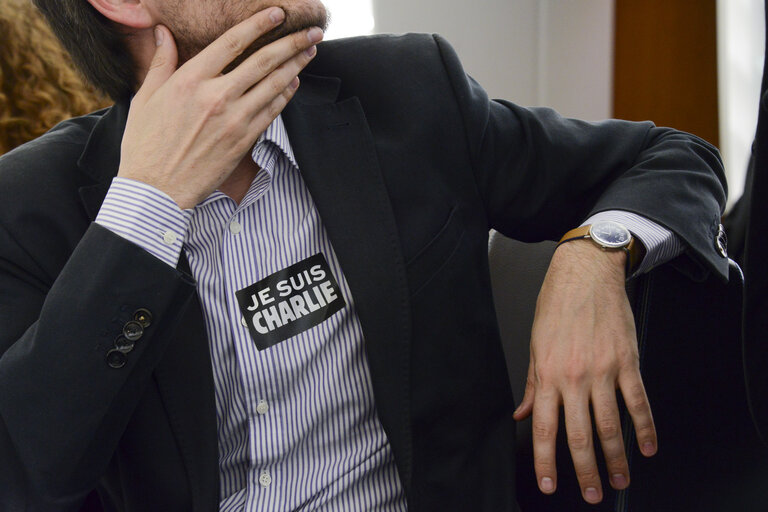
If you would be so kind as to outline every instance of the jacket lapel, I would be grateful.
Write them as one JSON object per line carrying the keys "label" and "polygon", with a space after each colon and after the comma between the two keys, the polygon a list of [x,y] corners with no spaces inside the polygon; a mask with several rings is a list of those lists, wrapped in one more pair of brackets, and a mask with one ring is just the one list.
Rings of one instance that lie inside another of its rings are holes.
{"label": "jacket lapel", "polygon": [[[210,356],[201,307],[196,295],[185,313],[167,349],[168,358],[164,356],[153,373],[167,414],[167,418],[175,435],[189,478],[195,510],[212,510],[218,507],[218,459],[214,388]],[[80,197],[91,221],[95,219],[119,167],[121,143],[128,112],[128,103],[120,102],[110,109],[99,121],[94,128],[78,163],[80,167],[96,183],[80,188]],[[178,270],[191,274],[188,263],[182,252]]]}
{"label": "jacket lapel", "polygon": [[302,85],[294,99],[283,112],[283,117],[299,167],[319,212],[350,287],[365,339],[365,345],[372,377],[377,412],[390,440],[403,484],[409,489],[412,466],[412,446],[410,412],[410,347],[411,325],[409,297],[404,263],[394,216],[377,158],[373,138],[359,100],[354,97],[335,102],[340,82],[336,79],[302,75]]}

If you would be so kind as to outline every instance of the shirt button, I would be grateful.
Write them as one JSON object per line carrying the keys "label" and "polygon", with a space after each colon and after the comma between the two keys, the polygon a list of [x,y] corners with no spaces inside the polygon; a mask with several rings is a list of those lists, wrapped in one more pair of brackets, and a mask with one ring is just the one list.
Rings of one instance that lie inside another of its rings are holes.
{"label": "shirt button", "polygon": [[262,487],[266,488],[270,486],[272,482],[272,478],[270,474],[266,471],[262,471],[262,472],[259,478],[259,482]]}
{"label": "shirt button", "polygon": [[229,224],[229,229],[232,234],[235,235],[239,234],[242,230],[242,226],[238,221],[234,220]]}
{"label": "shirt button", "polygon": [[167,245],[174,245],[176,242],[178,237],[177,234],[172,231],[165,231],[163,234],[163,242]]}
{"label": "shirt button", "polygon": [[261,399],[263,400],[259,400],[256,410],[258,414],[262,415],[266,414],[269,410],[269,406],[266,400]]}

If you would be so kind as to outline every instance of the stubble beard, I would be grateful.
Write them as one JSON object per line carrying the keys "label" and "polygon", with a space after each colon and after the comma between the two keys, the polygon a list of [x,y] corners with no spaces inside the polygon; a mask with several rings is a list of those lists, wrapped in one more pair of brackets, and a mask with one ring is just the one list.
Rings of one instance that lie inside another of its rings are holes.
{"label": "stubble beard", "polygon": [[[239,16],[229,16],[225,19],[207,21],[202,27],[193,28],[188,23],[179,13],[172,10],[169,14],[166,24],[173,34],[176,42],[179,58],[179,65],[191,59],[220,36],[227,30],[256,12],[242,11]],[[275,2],[277,6],[282,7],[286,15],[284,22],[274,29],[258,38],[238,57],[225,68],[225,73],[235,68],[252,54],[267,45],[290,34],[315,26],[320,27],[324,32],[329,22],[329,16],[324,6],[319,2],[310,2],[301,9],[294,8]]]}

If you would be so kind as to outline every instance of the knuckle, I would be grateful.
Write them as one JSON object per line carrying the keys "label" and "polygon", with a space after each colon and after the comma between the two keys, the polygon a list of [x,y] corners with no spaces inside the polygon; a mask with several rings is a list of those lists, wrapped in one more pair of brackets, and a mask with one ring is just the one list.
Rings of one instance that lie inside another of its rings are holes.
{"label": "knuckle", "polygon": [[589,448],[592,440],[590,435],[586,432],[582,430],[577,430],[567,433],[568,444],[572,449],[579,450],[583,450]]}
{"label": "knuckle", "polygon": [[564,377],[566,381],[571,384],[579,384],[583,382],[587,379],[588,374],[587,369],[583,366],[579,364],[574,364],[567,367],[564,373]]}
{"label": "knuckle", "polygon": [[636,429],[636,434],[639,439],[653,441],[655,438],[655,430],[652,425],[639,425]]}
{"label": "knuckle", "polygon": [[298,53],[302,51],[307,43],[306,31],[295,33],[291,41],[294,53]]}
{"label": "knuckle", "polygon": [[226,32],[221,36],[221,40],[223,45],[227,52],[237,55],[241,54],[244,49],[241,40],[231,32]]}
{"label": "knuckle", "polygon": [[614,375],[617,373],[618,365],[616,360],[608,358],[601,358],[594,362],[595,372],[599,375]]}
{"label": "knuckle", "polygon": [[150,70],[160,68],[166,65],[167,59],[166,57],[158,52],[159,53],[155,55],[150,64]]}
{"label": "knuckle", "polygon": [[647,401],[644,395],[639,395],[633,394],[625,400],[626,406],[630,411],[641,412],[646,410],[649,406]]}
{"label": "knuckle", "polygon": [[532,434],[535,439],[540,440],[552,440],[555,436],[555,429],[548,423],[540,421],[535,421],[532,425]]}
{"label": "knuckle", "polygon": [[271,71],[272,67],[272,60],[268,54],[262,53],[257,53],[254,57],[254,66],[258,72],[262,75],[266,75]]}
{"label": "knuckle", "polygon": [[583,468],[577,471],[579,481],[583,483],[594,483],[599,481],[599,474],[595,467],[589,468]]}
{"label": "knuckle", "polygon": [[597,422],[597,428],[600,438],[606,440],[612,440],[618,437],[621,431],[619,425],[615,421],[611,420],[606,420]]}
{"label": "knuckle", "polygon": [[538,474],[545,476],[554,474],[556,470],[556,465],[550,460],[541,458],[534,461],[535,469]]}
{"label": "knuckle", "polygon": [[226,109],[228,103],[228,99],[225,92],[223,90],[219,90],[214,93],[211,93],[206,102],[208,107],[208,112],[212,115],[216,116],[222,114]]}
{"label": "knuckle", "polygon": [[267,112],[270,118],[273,119],[277,117],[281,112],[285,105],[285,103],[281,96],[280,96],[271,102],[267,109]]}
{"label": "knuckle", "polygon": [[618,469],[622,469],[626,467],[626,459],[622,451],[615,454],[605,454],[606,465],[610,468],[615,470]]}
{"label": "knuckle", "polygon": [[273,98],[279,95],[285,90],[285,86],[278,77],[271,77],[266,84],[270,93]]}

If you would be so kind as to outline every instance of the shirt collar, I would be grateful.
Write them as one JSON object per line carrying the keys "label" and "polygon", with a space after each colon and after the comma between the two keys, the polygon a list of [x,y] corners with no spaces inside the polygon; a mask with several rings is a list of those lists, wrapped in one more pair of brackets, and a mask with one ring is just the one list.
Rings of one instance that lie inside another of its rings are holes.
{"label": "shirt collar", "polygon": [[[259,137],[251,152],[252,160],[263,170],[255,178],[248,192],[241,203],[241,207],[245,207],[264,192],[271,184],[277,158],[281,152],[293,166],[298,171],[298,166],[281,116],[279,115]],[[227,197],[217,189],[197,206],[204,207],[211,203]]]}
{"label": "shirt collar", "polygon": [[292,164],[298,170],[298,165],[295,158],[282,117],[283,116],[279,115],[267,128],[257,141],[251,153],[254,162],[263,169],[268,169],[271,175],[273,167],[269,165],[269,154],[268,147],[270,143],[278,148]]}

